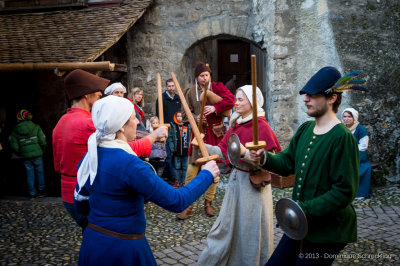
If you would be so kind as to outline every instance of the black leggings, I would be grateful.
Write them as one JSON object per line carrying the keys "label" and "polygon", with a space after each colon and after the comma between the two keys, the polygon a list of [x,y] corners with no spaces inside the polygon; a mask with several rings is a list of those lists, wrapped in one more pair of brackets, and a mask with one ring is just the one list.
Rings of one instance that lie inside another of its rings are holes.
{"label": "black leggings", "polygon": [[[320,266],[327,265],[331,265],[337,256],[340,252],[346,245],[346,243],[315,243],[304,240],[302,241],[290,239],[285,233],[281,239],[277,247],[268,261],[265,265],[277,266],[277,265],[281,266],[298,265],[296,266],[316,265]],[[302,252],[300,254],[300,248]]]}

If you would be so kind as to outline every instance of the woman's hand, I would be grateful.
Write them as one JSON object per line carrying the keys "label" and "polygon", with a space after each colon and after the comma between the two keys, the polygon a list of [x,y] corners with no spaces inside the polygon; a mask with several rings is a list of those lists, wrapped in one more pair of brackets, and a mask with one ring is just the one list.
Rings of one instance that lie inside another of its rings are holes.
{"label": "woman's hand", "polygon": [[201,170],[206,170],[210,171],[214,178],[214,182],[218,182],[219,180],[219,175],[220,173],[219,168],[216,162],[216,161],[213,160],[208,162],[201,167]]}
{"label": "woman's hand", "polygon": [[264,161],[264,155],[265,157],[264,150],[265,149],[260,149],[258,150],[250,150],[250,160],[254,162],[259,164],[259,163]]}
{"label": "woman's hand", "polygon": [[161,126],[159,127],[147,136],[150,140],[152,144],[153,143],[157,140],[159,140],[163,138],[167,138],[168,136],[168,130],[166,126]]}
{"label": "woman's hand", "polygon": [[246,150],[245,146],[240,143],[240,154],[242,158],[245,154],[246,152]]}

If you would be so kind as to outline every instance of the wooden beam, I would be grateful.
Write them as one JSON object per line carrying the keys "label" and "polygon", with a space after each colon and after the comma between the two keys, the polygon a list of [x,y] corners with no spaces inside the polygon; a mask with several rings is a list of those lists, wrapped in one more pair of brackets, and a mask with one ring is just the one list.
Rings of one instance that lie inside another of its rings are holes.
{"label": "wooden beam", "polygon": [[104,61],[102,62],[64,62],[60,63],[56,62],[46,63],[47,62],[35,63],[0,63],[0,72],[24,72],[47,71],[52,71],[57,70],[58,72],[69,71],[76,69],[80,69],[88,71],[106,71],[127,72],[127,68],[126,65],[120,64],[111,63],[110,61]]}

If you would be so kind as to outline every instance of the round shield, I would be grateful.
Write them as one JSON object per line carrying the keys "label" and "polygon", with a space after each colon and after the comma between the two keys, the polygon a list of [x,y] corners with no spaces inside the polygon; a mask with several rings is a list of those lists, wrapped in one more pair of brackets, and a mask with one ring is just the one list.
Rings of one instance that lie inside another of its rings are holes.
{"label": "round shield", "polygon": [[235,134],[234,133],[230,135],[228,141],[227,154],[228,152],[228,158],[232,165],[237,167],[239,166],[240,154],[240,142],[239,137]]}
{"label": "round shield", "polygon": [[278,224],[279,227],[283,230],[286,235],[295,240],[300,240],[304,239],[307,234],[308,230],[308,224],[307,219],[303,211],[299,205],[294,201],[290,199],[286,198],[281,198],[277,203],[275,207],[275,213]]}

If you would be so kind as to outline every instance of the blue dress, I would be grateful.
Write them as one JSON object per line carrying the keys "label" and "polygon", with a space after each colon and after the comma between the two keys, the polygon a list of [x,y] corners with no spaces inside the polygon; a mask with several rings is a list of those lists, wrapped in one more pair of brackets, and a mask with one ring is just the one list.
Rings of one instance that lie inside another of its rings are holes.
{"label": "blue dress", "polygon": [[[184,187],[178,190],[170,186],[155,174],[146,163],[139,158],[120,149],[98,147],[98,168],[96,178],[91,186],[89,180],[79,192],[78,184],[75,193],[75,204],[80,212],[87,215],[89,212],[88,222],[115,232],[125,234],[140,234],[145,232],[146,222],[144,211],[144,202],[148,200],[153,202],[169,211],[178,213],[184,210],[206,191],[213,181],[213,175],[207,170],[201,171],[195,179]],[[157,265],[146,238],[135,240],[126,240],[113,237],[99,232],[87,227],[84,232],[79,257],[79,265]]]}
{"label": "blue dress", "polygon": [[[359,179],[360,177],[359,185],[359,189],[357,194],[356,197],[364,197],[366,198],[370,196],[371,190],[371,182],[370,184],[372,166],[368,160],[367,155],[367,150],[359,152],[360,156],[360,160]],[[360,140],[364,137],[368,135],[368,132],[365,127],[360,124],[359,124],[353,134],[356,139],[358,144],[360,144]]]}

